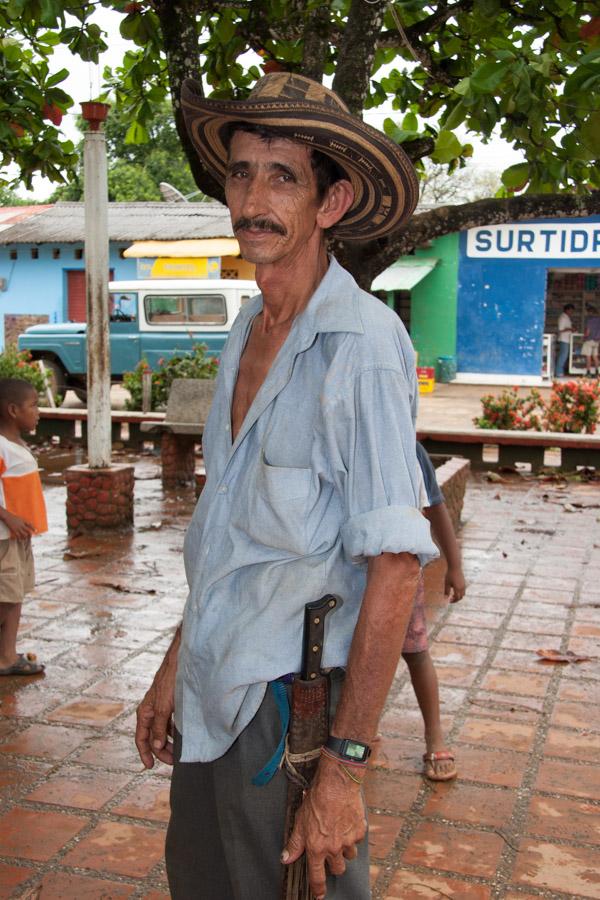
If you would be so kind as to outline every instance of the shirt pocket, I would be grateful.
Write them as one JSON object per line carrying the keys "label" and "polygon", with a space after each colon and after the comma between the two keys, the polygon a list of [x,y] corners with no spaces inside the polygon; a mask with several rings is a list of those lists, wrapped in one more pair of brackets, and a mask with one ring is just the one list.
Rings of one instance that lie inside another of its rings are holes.
{"label": "shirt pocket", "polygon": [[306,520],[313,483],[311,468],[275,466],[270,465],[263,456],[259,464],[256,479],[256,490],[249,525],[260,542],[267,546],[295,555],[303,555],[307,553]]}

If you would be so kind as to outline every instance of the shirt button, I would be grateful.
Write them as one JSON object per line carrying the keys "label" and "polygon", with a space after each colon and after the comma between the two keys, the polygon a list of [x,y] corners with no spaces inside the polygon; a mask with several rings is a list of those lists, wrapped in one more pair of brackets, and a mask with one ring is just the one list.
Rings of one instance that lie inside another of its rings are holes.
{"label": "shirt button", "polygon": [[226,494],[228,491],[228,487],[225,485],[221,485],[219,488],[219,493],[224,494]]}
{"label": "shirt button", "polygon": [[230,429],[230,425],[229,424],[225,424],[225,431],[227,431],[227,433]]}

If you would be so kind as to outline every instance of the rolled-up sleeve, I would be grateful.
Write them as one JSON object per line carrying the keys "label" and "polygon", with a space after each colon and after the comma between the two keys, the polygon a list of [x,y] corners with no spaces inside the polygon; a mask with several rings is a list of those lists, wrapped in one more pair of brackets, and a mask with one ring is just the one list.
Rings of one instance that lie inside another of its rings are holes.
{"label": "rolled-up sleeve", "polygon": [[346,392],[345,408],[340,416],[336,416],[335,439],[340,460],[340,486],[343,492],[346,512],[341,534],[344,550],[353,561],[360,562],[384,552],[397,553],[408,552],[418,557],[422,566],[440,555],[431,537],[429,522],[419,511],[420,475],[416,454],[416,441],[410,401],[410,389],[402,370],[374,365],[355,374],[352,392]]}

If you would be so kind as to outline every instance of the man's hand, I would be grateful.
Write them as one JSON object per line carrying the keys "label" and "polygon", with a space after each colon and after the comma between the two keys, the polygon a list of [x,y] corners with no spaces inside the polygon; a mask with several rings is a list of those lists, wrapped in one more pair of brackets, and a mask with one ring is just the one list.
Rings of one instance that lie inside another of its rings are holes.
{"label": "man's hand", "polygon": [[445,597],[449,598],[451,603],[457,602],[463,598],[466,590],[466,584],[462,568],[453,568],[449,567],[446,572],[444,588]]}
{"label": "man's hand", "polygon": [[34,528],[31,524],[20,517],[4,509],[2,512],[2,520],[9,530],[12,536],[18,540],[26,540],[32,536],[35,532]]}
{"label": "man's hand", "polygon": [[173,734],[172,719],[174,704],[177,658],[180,640],[180,629],[178,629],[174,639],[148,691],[137,709],[137,722],[135,741],[143,765],[148,769],[154,767],[154,758],[173,766],[172,738]]}
{"label": "man's hand", "polygon": [[[289,865],[306,853],[309,880],[312,893],[319,900],[326,896],[326,864],[330,873],[336,876],[343,875],[346,867],[345,860],[354,859],[357,855],[356,844],[365,838],[367,827],[365,806],[360,786],[347,776],[339,764],[324,757],[320,762],[317,773],[296,816],[294,828],[281,857],[283,863]],[[350,771],[360,777],[360,769],[349,766]]]}

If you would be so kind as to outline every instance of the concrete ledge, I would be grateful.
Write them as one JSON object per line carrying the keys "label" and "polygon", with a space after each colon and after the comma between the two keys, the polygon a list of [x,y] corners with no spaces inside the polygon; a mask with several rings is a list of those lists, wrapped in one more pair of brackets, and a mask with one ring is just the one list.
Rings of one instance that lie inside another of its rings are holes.
{"label": "concrete ledge", "polygon": [[[455,530],[456,532],[460,528],[461,516],[466,488],[471,465],[468,459],[457,457],[452,457],[436,467],[436,477],[441,490]],[[432,457],[435,465],[435,453]]]}
{"label": "concrete ledge", "polygon": [[[545,452],[551,448],[560,450],[560,469],[572,470],[579,466],[587,466],[597,468],[600,464],[600,434],[569,434],[565,433],[479,429],[455,430],[430,428],[418,429],[417,436],[430,454],[439,454],[467,457],[475,467],[492,468],[496,465],[513,465],[518,462],[530,464],[534,472],[544,467]],[[494,462],[483,458],[484,447],[498,447],[498,459]]]}

